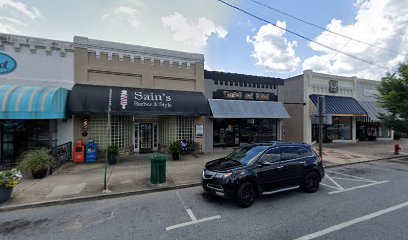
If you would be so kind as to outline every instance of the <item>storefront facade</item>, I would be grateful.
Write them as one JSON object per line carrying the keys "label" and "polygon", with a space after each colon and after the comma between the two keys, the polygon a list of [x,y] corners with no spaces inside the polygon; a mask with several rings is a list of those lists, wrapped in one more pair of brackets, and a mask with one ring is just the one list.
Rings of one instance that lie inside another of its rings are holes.
{"label": "storefront facade", "polygon": [[378,97],[379,93],[377,89],[380,83],[379,81],[368,80],[356,79],[356,98],[361,106],[362,106],[367,113],[367,117],[365,118],[358,119],[357,124],[357,138],[360,140],[373,140],[377,139],[388,140],[393,140],[394,131],[386,127],[381,124],[381,120],[379,118],[380,114],[388,115],[388,112],[380,107],[378,103]]}
{"label": "storefront facade", "polygon": [[2,165],[9,164],[13,165],[18,157],[23,151],[41,147],[51,148],[72,141],[72,134],[73,128],[72,121],[67,113],[67,104],[69,91],[72,87],[74,82],[73,78],[74,72],[73,66],[74,58],[73,43],[6,34],[0,34],[0,122],[1,142],[0,153]]}
{"label": "storefront facade", "polygon": [[[367,126],[372,120],[373,115],[362,101],[370,101],[370,106],[375,104],[376,114],[383,111],[377,105],[373,93],[376,89],[375,81],[355,78],[357,77],[346,77],[317,73],[310,70],[305,70],[302,75],[287,79],[284,86],[285,106],[292,118],[284,120],[284,139],[287,141],[300,141],[308,143],[314,142],[318,140],[318,126],[317,109],[319,96],[324,96],[325,100],[325,112],[323,132],[323,142],[355,142],[359,140],[369,140],[362,137],[361,126]],[[366,98],[368,93],[371,93],[369,99]]]}
{"label": "storefront facade", "polygon": [[[148,153],[159,150],[165,151],[170,141],[179,141],[184,139],[190,144],[198,144],[203,152],[207,150],[205,134],[197,134],[196,130],[197,126],[205,131],[208,112],[208,104],[203,93],[204,89],[203,72],[204,56],[200,54],[188,53],[96,40],[80,37],[74,37],[75,51],[75,85],[71,94],[69,107],[74,116],[74,139],[80,139],[86,143],[89,139],[93,139],[101,152],[111,143],[117,144],[123,154],[138,153]],[[108,133],[108,115],[109,107],[111,116],[111,134]],[[109,106],[109,96],[111,96],[111,105]]]}
{"label": "storefront facade", "polygon": [[281,120],[289,117],[286,111],[280,101],[282,97],[278,92],[282,93],[283,87],[283,79],[247,75],[212,71],[205,71],[205,92],[210,104],[211,112],[210,118],[212,131],[209,131],[211,135],[207,137],[212,139],[213,147],[238,146],[242,144],[254,142],[267,142],[281,140]]}

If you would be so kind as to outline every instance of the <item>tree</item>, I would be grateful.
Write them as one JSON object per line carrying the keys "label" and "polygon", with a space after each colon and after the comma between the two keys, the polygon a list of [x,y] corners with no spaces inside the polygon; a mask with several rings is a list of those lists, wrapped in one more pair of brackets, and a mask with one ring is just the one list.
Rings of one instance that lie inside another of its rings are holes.
{"label": "tree", "polygon": [[408,64],[406,63],[400,65],[397,72],[392,74],[388,73],[382,79],[381,83],[378,88],[379,94],[379,98],[380,106],[389,111],[388,115],[381,114],[380,118],[386,127],[392,128],[394,130],[399,132],[408,133]]}

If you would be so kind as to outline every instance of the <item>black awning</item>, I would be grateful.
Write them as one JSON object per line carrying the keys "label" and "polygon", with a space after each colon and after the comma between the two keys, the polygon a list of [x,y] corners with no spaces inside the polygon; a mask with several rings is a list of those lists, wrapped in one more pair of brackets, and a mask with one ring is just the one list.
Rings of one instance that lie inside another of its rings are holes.
{"label": "black awning", "polygon": [[[365,110],[361,107],[357,100],[352,97],[332,96],[325,95],[325,107],[326,105],[325,113],[327,114],[338,115],[361,116],[366,116],[367,114]],[[314,95],[314,94],[309,96],[316,107],[318,103],[318,97],[324,95]]]}
{"label": "black awning", "polygon": [[105,114],[108,112],[109,88],[112,88],[112,98],[111,113],[117,115],[168,115],[191,116],[208,116],[208,103],[203,93],[199,92],[182,91],[121,87],[113,87],[92,85],[76,84],[73,88],[69,100],[69,111],[74,114],[82,115],[101,114]]}

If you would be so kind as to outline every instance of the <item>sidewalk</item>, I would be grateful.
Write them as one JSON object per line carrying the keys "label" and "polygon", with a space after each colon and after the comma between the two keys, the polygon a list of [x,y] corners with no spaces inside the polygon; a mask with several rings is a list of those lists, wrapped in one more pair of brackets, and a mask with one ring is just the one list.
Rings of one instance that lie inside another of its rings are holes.
{"label": "sidewalk", "polygon": [[[21,183],[14,189],[12,197],[9,201],[0,206],[0,210],[27,206],[33,204],[51,204],[61,201],[72,201],[75,199],[85,199],[89,198],[96,199],[103,198],[109,196],[133,194],[179,187],[194,186],[200,184],[201,178],[201,172],[205,163],[216,158],[223,157],[233,150],[230,148],[224,148],[211,153],[183,155],[180,160],[174,161],[169,158],[166,171],[167,179],[165,183],[161,184],[151,184],[149,180],[150,176],[150,162],[149,158],[150,154],[136,154],[129,156],[121,157],[116,165],[109,165],[107,185],[111,192],[107,193],[103,193],[104,170],[104,162],[100,160],[95,163],[87,164],[85,163],[81,164],[67,163],[51,175],[41,180],[35,180],[28,176],[24,178]],[[352,144],[324,144],[323,161],[326,167],[367,161],[372,160],[395,157],[392,152],[394,141],[386,142],[364,142]],[[399,142],[403,147],[408,145],[408,141],[404,140]],[[313,146],[318,153],[317,146]]]}

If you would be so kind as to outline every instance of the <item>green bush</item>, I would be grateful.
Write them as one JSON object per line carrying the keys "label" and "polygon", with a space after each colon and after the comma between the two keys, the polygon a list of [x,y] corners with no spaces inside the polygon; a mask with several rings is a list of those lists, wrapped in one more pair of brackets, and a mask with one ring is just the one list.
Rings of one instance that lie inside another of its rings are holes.
{"label": "green bush", "polygon": [[47,169],[53,164],[54,160],[53,156],[50,155],[48,149],[44,148],[40,148],[42,149],[31,150],[23,154],[20,160],[19,164],[19,168],[24,172],[29,173],[38,171],[43,169]]}
{"label": "green bush", "polygon": [[172,141],[171,143],[170,141],[169,148],[170,153],[177,153],[175,152],[181,153],[182,151],[182,146],[180,142],[178,141]]}
{"label": "green bush", "polygon": [[119,149],[118,145],[116,144],[111,144],[108,148],[108,157],[114,156],[118,155]]}
{"label": "green bush", "polygon": [[394,132],[394,140],[400,140],[401,138],[401,134],[398,132]]}

